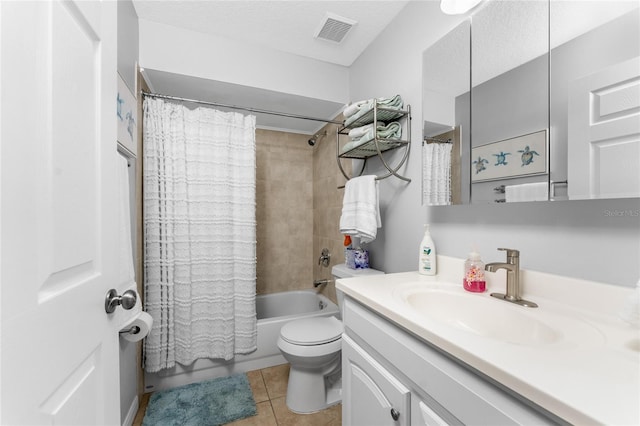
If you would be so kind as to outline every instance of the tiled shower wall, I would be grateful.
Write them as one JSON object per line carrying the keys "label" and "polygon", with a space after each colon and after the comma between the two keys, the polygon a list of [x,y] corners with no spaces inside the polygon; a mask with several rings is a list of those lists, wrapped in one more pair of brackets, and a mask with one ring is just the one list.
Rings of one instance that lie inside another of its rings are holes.
{"label": "tiled shower wall", "polygon": [[[331,266],[344,262],[343,247],[343,237],[339,232],[339,220],[341,212],[343,189],[337,189],[346,182],[336,163],[336,125],[326,125],[327,135],[319,139],[313,148],[308,145],[309,136],[261,129],[256,131],[257,181],[256,211],[257,223],[257,293],[262,294],[301,289],[312,289],[313,280],[331,278]],[[326,268],[318,265],[318,259],[324,246],[331,251],[331,264]],[[334,282],[316,289],[336,301]],[[343,161],[343,166],[349,174],[351,168],[350,161]]]}
{"label": "tiled shower wall", "polygon": [[313,216],[313,148],[306,143],[310,136],[304,135],[257,129],[256,134],[256,199],[257,237],[257,294],[264,294],[297,289],[312,288],[313,276],[312,266]]}

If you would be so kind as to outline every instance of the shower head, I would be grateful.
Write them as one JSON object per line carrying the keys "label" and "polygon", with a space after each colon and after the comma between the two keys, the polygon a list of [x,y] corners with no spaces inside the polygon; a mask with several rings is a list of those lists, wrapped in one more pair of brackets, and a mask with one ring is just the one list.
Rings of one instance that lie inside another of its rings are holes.
{"label": "shower head", "polygon": [[326,130],[322,132],[314,134],[308,141],[308,143],[310,146],[314,146],[319,139],[327,135],[327,131]]}

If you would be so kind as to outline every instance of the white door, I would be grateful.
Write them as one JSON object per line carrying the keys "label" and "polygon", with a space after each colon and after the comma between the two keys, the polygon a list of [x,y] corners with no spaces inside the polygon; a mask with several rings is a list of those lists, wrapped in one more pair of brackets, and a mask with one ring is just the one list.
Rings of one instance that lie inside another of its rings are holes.
{"label": "white door", "polygon": [[569,85],[568,170],[568,191],[570,199],[615,198],[636,197],[640,196],[640,56],[574,81]]}
{"label": "white door", "polygon": [[0,1],[0,164],[1,180],[0,205],[1,257],[0,332],[1,357],[0,424],[119,424],[118,337],[114,316],[105,314],[104,297],[117,278],[116,223],[116,3],[111,1],[14,1]]}

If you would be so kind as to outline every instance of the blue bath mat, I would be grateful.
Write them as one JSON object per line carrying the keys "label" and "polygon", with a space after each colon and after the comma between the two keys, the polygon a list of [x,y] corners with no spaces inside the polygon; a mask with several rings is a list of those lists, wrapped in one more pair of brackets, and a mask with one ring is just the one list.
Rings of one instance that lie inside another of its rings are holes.
{"label": "blue bath mat", "polygon": [[143,426],[185,426],[220,425],[251,416],[256,415],[257,411],[252,392],[246,374],[238,374],[230,376],[153,393],[150,398],[143,421]]}

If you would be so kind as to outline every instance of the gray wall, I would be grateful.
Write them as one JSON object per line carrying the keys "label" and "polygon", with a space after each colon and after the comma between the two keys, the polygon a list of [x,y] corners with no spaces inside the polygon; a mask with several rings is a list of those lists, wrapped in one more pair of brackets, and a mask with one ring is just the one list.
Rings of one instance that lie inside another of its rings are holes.
{"label": "gray wall", "polygon": [[[382,225],[377,239],[368,246],[374,260],[373,267],[389,272],[411,271],[417,269],[418,249],[424,223],[429,223],[439,254],[464,258],[474,244],[486,261],[504,260],[504,253],[495,251],[497,247],[511,247],[521,250],[522,268],[624,286],[633,286],[640,276],[640,199],[614,200],[540,202],[505,205],[471,205],[440,207],[421,207],[421,71],[423,50],[435,42],[435,34],[444,34],[463,18],[442,15],[437,2],[410,2],[381,35],[353,64],[350,75],[350,92],[352,100],[400,94],[412,108],[413,116],[411,153],[406,166],[400,171],[414,180],[409,185],[393,177],[380,181]],[[383,169],[379,162],[372,161],[365,173],[379,173]],[[425,18],[441,14],[435,25],[425,25]],[[380,51],[393,56],[392,60],[380,61]]]}
{"label": "gray wall", "polygon": [[117,64],[118,72],[125,82],[131,91],[135,96],[136,66],[139,56],[139,42],[138,19],[135,9],[131,0],[118,0],[117,3]]}

